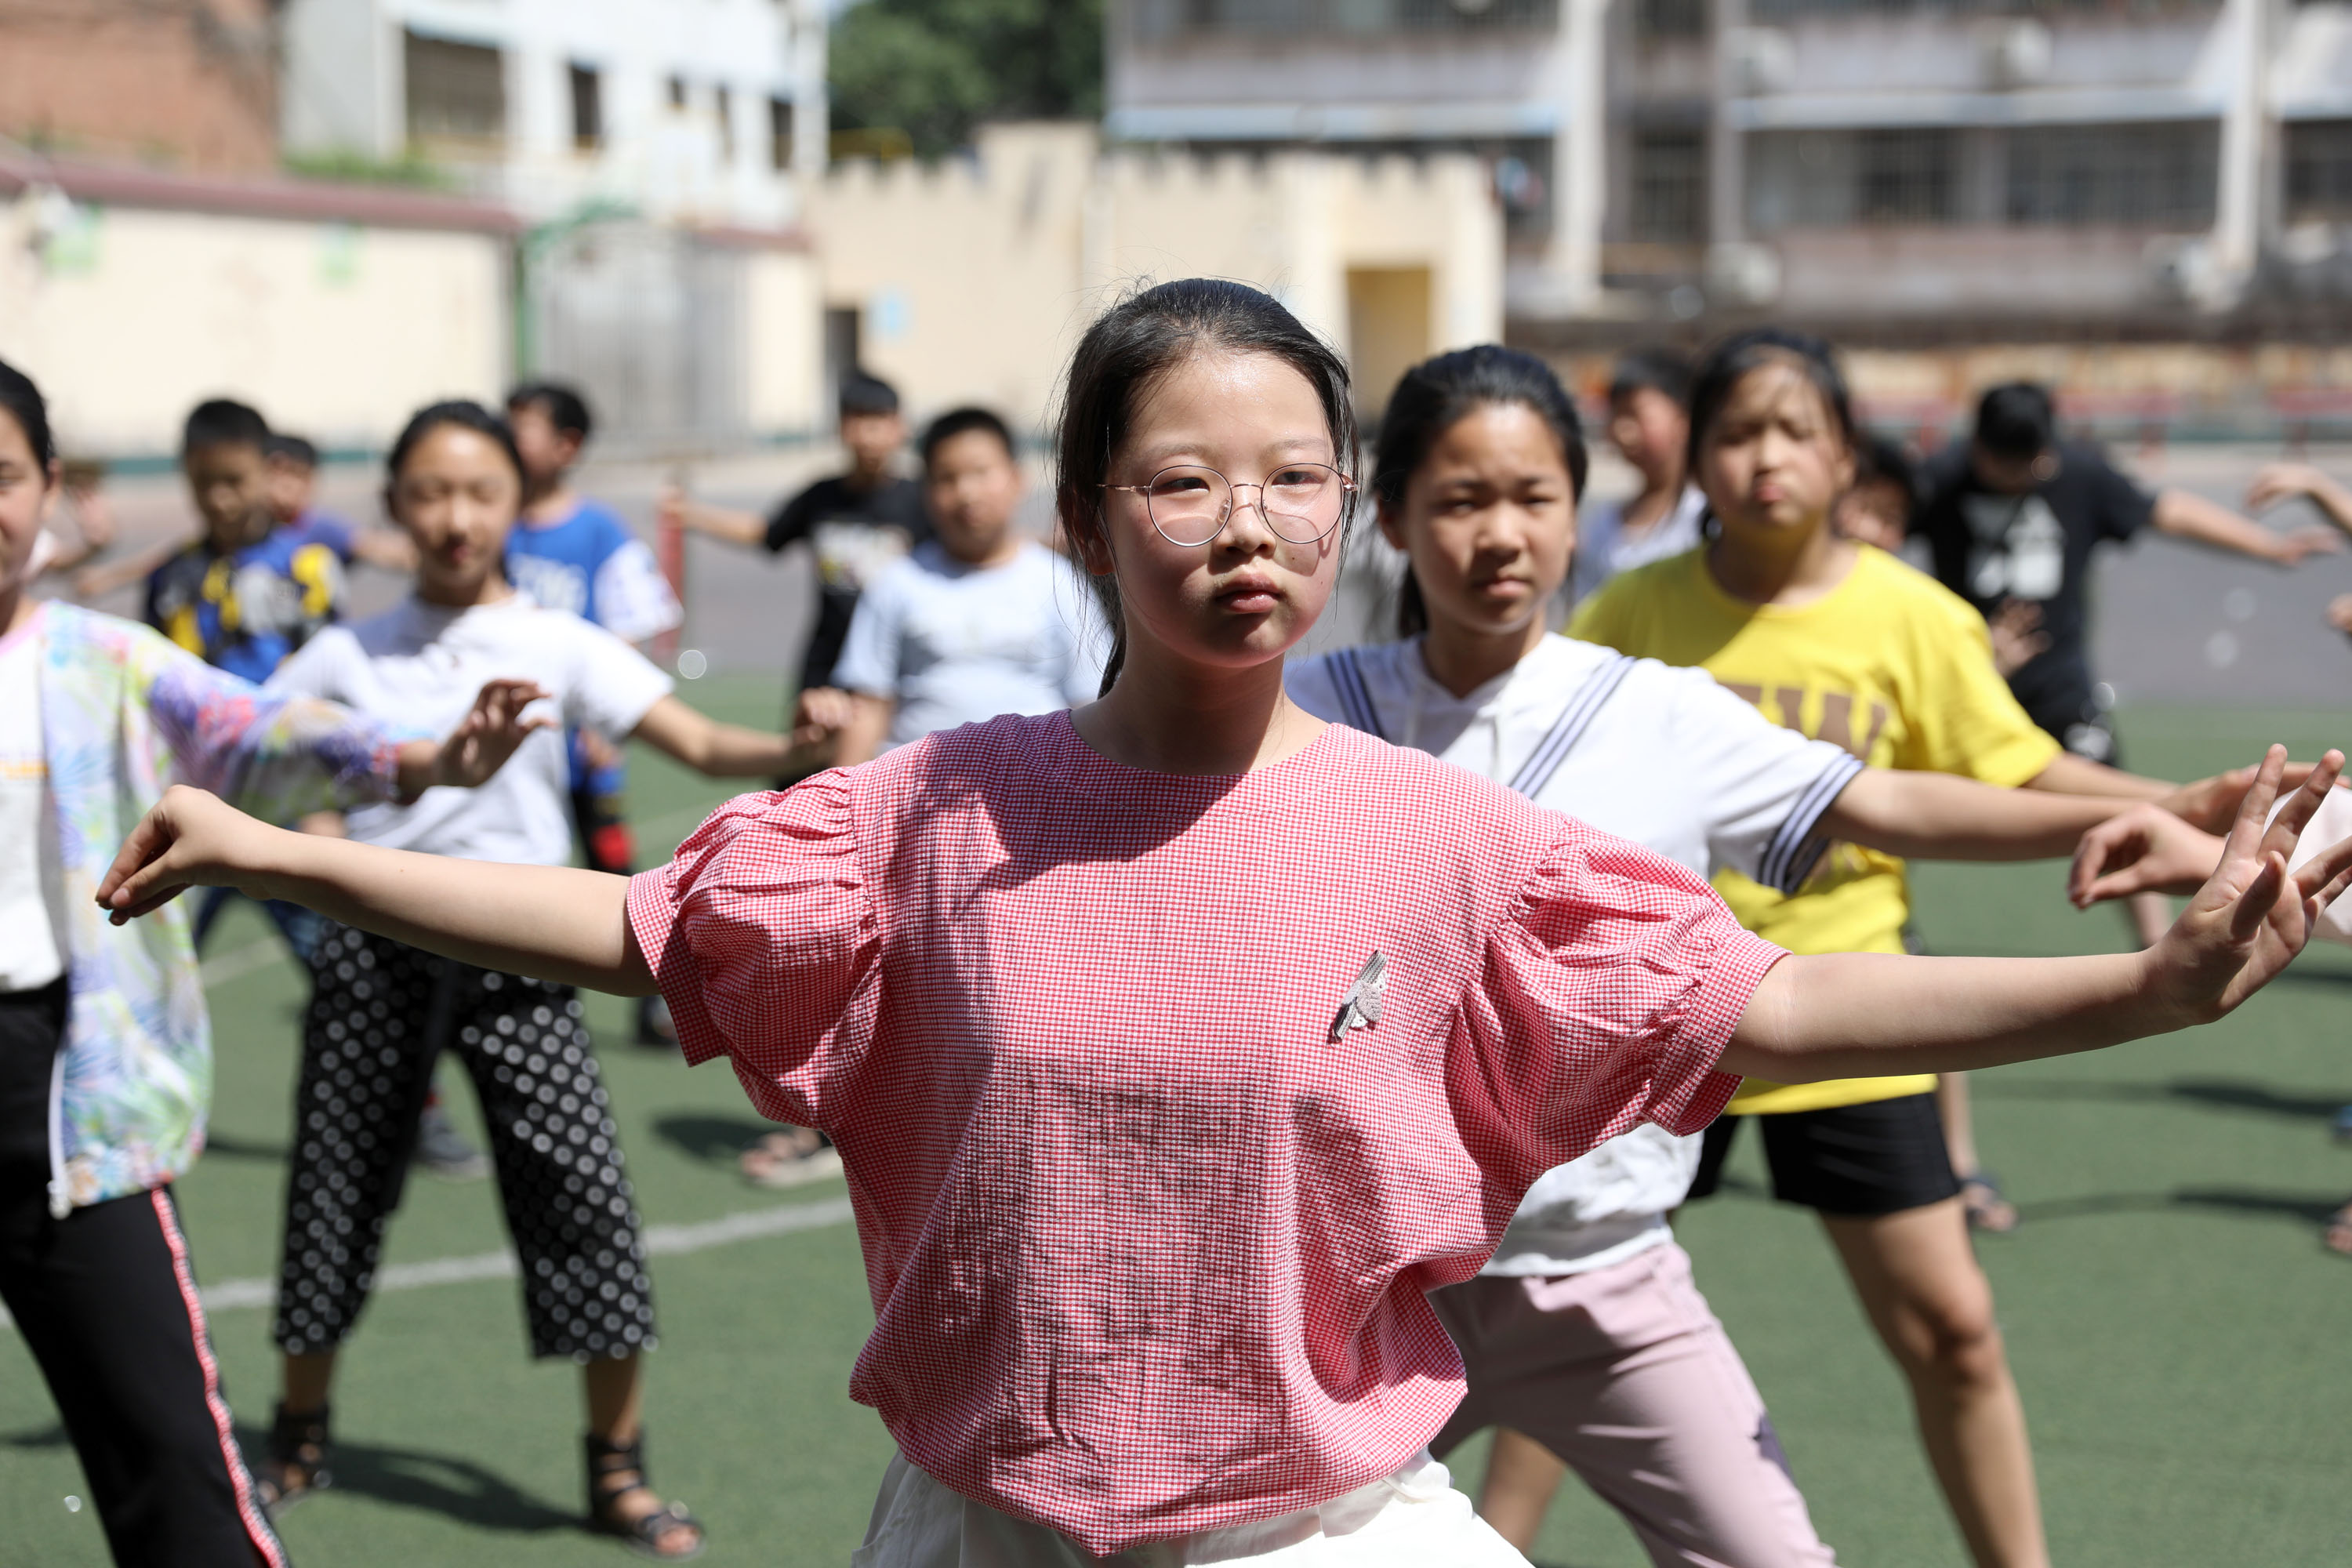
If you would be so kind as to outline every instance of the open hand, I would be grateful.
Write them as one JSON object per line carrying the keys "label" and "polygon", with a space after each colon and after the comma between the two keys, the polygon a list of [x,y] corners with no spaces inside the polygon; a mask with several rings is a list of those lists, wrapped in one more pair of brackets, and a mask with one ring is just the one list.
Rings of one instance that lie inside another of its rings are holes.
{"label": "open hand", "polygon": [[2305,945],[2317,915],[2352,881],[2352,838],[2333,846],[2291,874],[2288,861],[2301,833],[2345,764],[2342,752],[2330,751],[2266,827],[2286,764],[2284,747],[2273,746],[2241,804],[2218,864],[2170,930],[2145,955],[2158,995],[2169,1010],[2188,1021],[2203,1022],[2226,1015],[2275,976]]}
{"label": "open hand", "polygon": [[2004,600],[1987,620],[1996,669],[2005,679],[2048,648],[2051,639],[2042,629],[2042,617],[2040,605],[2034,602],[2012,598]]}
{"label": "open hand", "polygon": [[181,784],[170,788],[132,830],[99,886],[97,900],[117,926],[162,906],[190,886],[230,886],[262,899],[269,895],[257,882],[273,839],[287,836],[230,806],[209,793]]}
{"label": "open hand", "polygon": [[2282,462],[2267,465],[2258,471],[2246,494],[2245,503],[2249,510],[2260,511],[2287,500],[2316,495],[2326,489],[2331,482],[2320,468],[2308,464]]}
{"label": "open hand", "polygon": [[[2248,791],[2254,784],[2263,763],[2238,767],[2179,787],[2153,803],[2204,833],[2218,837],[2230,832]],[[2317,763],[2286,762],[2276,785],[2280,790],[2293,790],[2304,784],[2317,768]],[[2201,870],[2194,879],[2200,884],[2206,872]]]}
{"label": "open hand", "polygon": [[2199,890],[2222,858],[2226,842],[2154,803],[2141,803],[2086,831],[2077,844],[2068,879],[2069,900],[2078,909],[2148,891],[2185,896]]}
{"label": "open hand", "polygon": [[2281,564],[2293,566],[2315,554],[2332,554],[2343,549],[2343,539],[2333,528],[2314,524],[2296,528],[2279,535],[2275,548],[2275,557]]}
{"label": "open hand", "polygon": [[498,772],[533,731],[552,727],[557,721],[544,712],[526,717],[528,708],[550,695],[533,681],[512,679],[495,679],[484,683],[467,714],[439,745],[429,782],[434,785],[477,788]]}

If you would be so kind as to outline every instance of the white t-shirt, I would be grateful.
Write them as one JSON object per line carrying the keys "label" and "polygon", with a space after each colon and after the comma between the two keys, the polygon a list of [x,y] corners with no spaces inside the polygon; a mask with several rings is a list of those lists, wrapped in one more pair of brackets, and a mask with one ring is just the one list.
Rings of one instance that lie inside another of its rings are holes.
{"label": "white t-shirt", "polygon": [[67,922],[59,848],[49,793],[39,693],[41,611],[37,609],[25,624],[0,639],[0,994],[30,990],[47,985],[65,971],[62,937]]}
{"label": "white t-shirt", "polygon": [[833,679],[843,689],[896,700],[887,745],[905,745],[929,733],[1006,714],[1037,714],[1091,700],[1097,695],[1108,637],[1090,635],[1097,617],[1091,593],[1065,561],[1040,544],[1024,542],[1012,561],[982,569],[959,561],[934,542],[886,567],[859,598]]}
{"label": "white t-shirt", "polygon": [[[1417,640],[1354,648],[1291,664],[1285,680],[1292,699],[1312,713],[1431,753],[1528,794],[1539,804],[1642,845],[1706,877],[1724,865],[1783,888],[1800,884],[1825,847],[1814,835],[1820,817],[1863,765],[1843,750],[1776,724],[1700,669],[1671,667],[1561,637],[1550,637],[1507,673],[1458,699],[1429,676]],[[1699,1142],[1646,1123],[1541,1176],[1527,1194],[1485,1273],[1556,1276],[1606,1267],[1670,1239],[1664,1215],[1683,1200],[1697,1165]]]}
{"label": "white t-shirt", "polygon": [[1574,601],[1580,602],[1614,576],[1644,563],[1681,553],[1699,544],[1706,505],[1704,494],[1695,486],[1686,486],[1670,512],[1638,536],[1628,536],[1623,530],[1624,501],[1596,501],[1580,510],[1570,585]]}
{"label": "white t-shirt", "polygon": [[[568,613],[546,609],[520,592],[499,603],[457,611],[412,599],[371,620],[323,628],[271,676],[268,689],[337,701],[391,726],[444,736],[466,715],[483,682],[495,678],[530,679],[549,691],[563,727],[593,731],[617,742],[627,735],[673,685],[669,678],[618,637]],[[568,757],[560,728],[532,733],[494,778],[478,789],[434,788],[408,805],[380,805],[352,811],[347,823],[352,838],[391,847],[507,863],[563,866],[573,858]]]}

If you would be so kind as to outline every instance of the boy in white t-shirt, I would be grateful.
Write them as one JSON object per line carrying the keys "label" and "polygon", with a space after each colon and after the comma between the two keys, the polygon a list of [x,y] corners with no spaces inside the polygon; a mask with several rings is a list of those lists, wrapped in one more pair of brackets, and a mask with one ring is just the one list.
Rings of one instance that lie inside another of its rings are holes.
{"label": "boy in white t-shirt", "polygon": [[1024,488],[1011,433],[1002,419],[985,409],[967,406],[941,415],[921,437],[926,498],[937,536],[884,571],[860,599],[834,679],[853,700],[835,763],[848,766],[931,732],[1011,713],[1040,713],[1093,700],[1099,689],[1102,648],[1087,635],[1090,597],[1073,570],[1055,553],[1012,529]]}
{"label": "boy in white t-shirt", "polygon": [[[1013,530],[1024,487],[1011,431],[998,415],[967,406],[935,418],[921,438],[926,502],[936,536],[882,571],[859,596],[833,678],[839,689],[803,693],[803,721],[839,720],[832,764],[851,767],[931,732],[1011,713],[1041,713],[1090,700],[1099,693],[1105,637],[1095,634],[1089,591],[1059,555]],[[762,1135],[742,1152],[739,1165],[747,1181],[764,1187],[791,1187],[838,1171],[838,1157],[822,1133],[793,1128]]]}

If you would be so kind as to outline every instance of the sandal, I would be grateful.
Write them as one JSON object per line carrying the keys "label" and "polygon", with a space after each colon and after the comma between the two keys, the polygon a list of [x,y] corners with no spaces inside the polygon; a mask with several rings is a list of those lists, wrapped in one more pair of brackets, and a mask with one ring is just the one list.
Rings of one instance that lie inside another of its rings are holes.
{"label": "sandal", "polygon": [[[703,1527],[676,1500],[632,1517],[619,1510],[620,1500],[635,1491],[650,1492],[645,1470],[643,1435],[627,1444],[616,1444],[592,1433],[585,1436],[589,1524],[593,1531],[620,1538],[638,1554],[667,1561],[685,1561],[700,1555],[707,1543]],[[681,1545],[677,1543],[683,1535],[692,1538]]]}
{"label": "sandal", "polygon": [[1961,1195],[1968,1226],[1971,1230],[1992,1234],[2008,1234],[2017,1229],[2021,1220],[2019,1211],[2005,1196],[1996,1178],[1988,1173],[1981,1171],[1960,1178]]}
{"label": "sandal", "polygon": [[327,1465],[331,1446],[328,1406],[308,1415],[290,1414],[281,1402],[276,1408],[269,1440],[268,1464],[255,1477],[256,1490],[266,1512],[274,1521],[303,1500],[332,1486],[332,1476]]}
{"label": "sandal", "polygon": [[2352,1203],[2348,1203],[2333,1213],[2324,1227],[2322,1235],[2323,1247],[2340,1255],[2352,1256]]}

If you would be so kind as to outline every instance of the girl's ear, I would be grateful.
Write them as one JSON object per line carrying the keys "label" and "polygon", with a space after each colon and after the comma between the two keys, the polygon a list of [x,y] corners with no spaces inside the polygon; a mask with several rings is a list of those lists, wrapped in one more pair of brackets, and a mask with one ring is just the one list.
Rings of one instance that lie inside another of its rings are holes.
{"label": "girl's ear", "polygon": [[1066,518],[1063,523],[1064,533],[1081,565],[1092,576],[1109,576],[1115,572],[1115,562],[1108,546],[1106,535],[1097,520],[1093,527],[1074,527]]}
{"label": "girl's ear", "polygon": [[1382,537],[1394,548],[1402,552],[1408,549],[1402,508],[1394,506],[1384,498],[1375,498],[1377,522]]}

